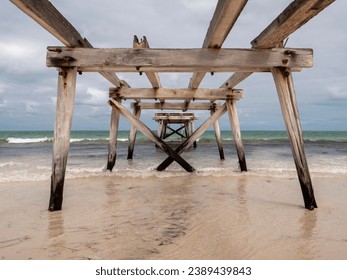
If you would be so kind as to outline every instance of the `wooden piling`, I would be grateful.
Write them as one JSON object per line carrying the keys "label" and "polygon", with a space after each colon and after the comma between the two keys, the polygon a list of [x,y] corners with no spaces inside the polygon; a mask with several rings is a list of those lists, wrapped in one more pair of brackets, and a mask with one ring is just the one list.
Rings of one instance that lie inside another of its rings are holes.
{"label": "wooden piling", "polygon": [[306,209],[312,210],[317,207],[315,199],[314,192],[310,175],[305,153],[304,149],[304,145],[302,132],[296,97],[292,75],[289,69],[281,68],[273,68],[271,70],[275,82],[280,103],[284,120],[288,134],[295,163]]}
{"label": "wooden piling", "polygon": [[[133,125],[131,125],[131,127],[129,135],[129,139],[128,154],[127,159],[133,159],[133,155],[136,138],[137,130],[135,126]],[[141,109],[139,106],[135,106],[133,114],[134,114],[135,118],[139,119],[141,114]]]}
{"label": "wooden piling", "polygon": [[61,210],[62,206],[65,175],[67,161],[70,141],[70,137],[75,95],[76,87],[76,78],[77,68],[62,68],[59,70],[58,81],[55,122],[52,157],[52,164],[51,187],[49,205],[49,211],[56,211]]}
{"label": "wooden piling", "polygon": [[241,136],[241,132],[239,122],[238,114],[236,104],[236,100],[232,99],[228,100],[226,100],[227,108],[232,130],[233,136],[235,143],[236,148],[239,161],[239,165],[241,172],[246,171],[247,171],[247,168],[245,156],[244,149]]}
{"label": "wooden piling", "polygon": [[[223,147],[221,135],[219,123],[218,119],[214,124],[214,129],[217,145],[219,152],[220,158],[221,160],[225,160],[224,152]],[[216,109],[211,109],[211,115],[214,114],[215,110]]]}
{"label": "wooden piling", "polygon": [[[120,113],[119,112],[116,108],[112,107],[110,125],[110,133],[108,149],[108,155],[107,170],[112,171],[116,161],[117,151],[117,146],[118,130]],[[118,102],[121,102],[121,99],[119,99]]]}

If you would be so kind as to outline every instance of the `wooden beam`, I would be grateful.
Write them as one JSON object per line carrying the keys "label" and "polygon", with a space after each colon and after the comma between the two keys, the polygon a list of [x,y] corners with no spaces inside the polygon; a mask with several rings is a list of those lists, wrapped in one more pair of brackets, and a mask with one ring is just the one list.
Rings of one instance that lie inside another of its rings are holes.
{"label": "wooden beam", "polygon": [[110,97],[126,99],[155,99],[178,100],[192,99],[197,100],[208,100],[212,99],[219,100],[223,100],[226,98],[232,98],[237,100],[243,98],[243,90],[237,89],[197,89],[190,89],[184,88],[180,89],[158,88],[160,89],[144,88],[110,88],[109,93]]}
{"label": "wooden beam", "polygon": [[194,168],[187,162],[181,157],[169,146],[155,134],[144,124],[133,116],[130,111],[125,108],[127,107],[125,107],[116,101],[111,98],[109,100],[109,104],[113,107],[118,109],[121,114],[133,125],[139,130],[149,139],[152,141],[167,154],[168,154],[170,158],[174,161],[175,161],[179,164],[188,172],[193,172]]}
{"label": "wooden beam", "polygon": [[59,71],[56,109],[54,133],[52,159],[52,165],[51,186],[49,206],[49,211],[54,211],[61,210],[63,199],[63,193],[65,178],[65,174],[67,162],[70,140],[71,128],[74,106],[74,102],[76,87],[76,68],[70,69],[63,68]]}
{"label": "wooden beam", "polygon": [[[221,48],[230,31],[234,25],[241,12],[245,6],[248,0],[219,0],[216,7],[215,11],[206,34],[204,42],[202,48]],[[206,73],[204,72],[198,72],[193,74],[192,78],[191,78],[189,87],[194,88],[198,88],[200,84]]]}
{"label": "wooden beam", "polygon": [[[187,149],[212,125],[226,112],[227,108],[225,102],[220,108],[216,110],[214,114],[209,117],[198,129],[193,132],[191,136],[182,143],[175,151],[176,153],[180,154],[184,152]],[[166,169],[173,161],[173,159],[169,157],[163,161],[157,168],[157,171],[162,171]]]}
{"label": "wooden beam", "polygon": [[291,34],[302,26],[328,6],[336,0],[296,0],[291,2],[287,8],[265,29],[262,33],[251,42],[252,46],[256,48],[272,48],[277,46]]}
{"label": "wooden beam", "polygon": [[[46,0],[9,0],[25,13],[34,20],[40,25],[54,36],[65,45],[69,47],[77,47],[92,48],[92,46],[87,39],[82,37],[80,34],[62,14],[52,5],[50,1]],[[108,80],[114,85],[118,87],[124,85],[114,73],[106,73],[101,71],[100,74]]]}
{"label": "wooden beam", "polygon": [[312,67],[313,63],[313,53],[312,49],[286,49],[282,48],[266,49],[176,49],[118,49],[120,48],[107,49],[67,48],[49,47],[47,54],[47,67],[78,67],[78,71],[135,72],[197,72],[201,71],[226,72],[258,72],[269,71],[273,67],[297,67],[301,68]]}
{"label": "wooden beam", "polygon": [[286,126],[297,171],[306,209],[312,210],[317,207],[315,199],[314,192],[310,175],[305,153],[304,149],[304,145],[302,132],[296,97],[291,73],[286,72],[279,68],[273,68],[272,72],[275,82],[282,111],[283,116]]}
{"label": "wooden beam", "polygon": [[[291,34],[302,26],[336,0],[294,0],[265,30],[258,35],[251,43],[254,48],[272,48],[279,45]],[[235,73],[220,87],[226,87],[231,88],[236,86],[252,74],[252,72]]]}
{"label": "wooden beam", "polygon": [[228,111],[229,119],[231,124],[232,132],[235,143],[236,148],[239,162],[239,165],[241,172],[247,171],[246,159],[245,156],[244,149],[241,136],[241,132],[239,122],[238,114],[235,100],[227,100],[226,102]]}
{"label": "wooden beam", "polygon": [[[120,114],[118,110],[116,108],[112,107],[110,125],[109,145],[108,146],[108,155],[107,170],[112,171],[113,168],[116,162],[117,152],[117,145],[118,131]],[[117,102],[121,102],[120,98]]]}
{"label": "wooden beam", "polygon": [[[153,88],[160,88],[161,86],[160,78],[159,77],[158,73],[154,72],[145,72],[145,73]],[[140,48],[149,48],[149,44],[147,39],[145,35],[141,41],[140,42],[138,38],[135,34],[133,44],[133,48],[139,49]]]}
{"label": "wooden beam", "polygon": [[[166,103],[156,102],[132,102],[130,105],[133,110],[136,106],[138,106],[142,109],[163,110],[184,110],[184,104],[182,103],[164,102]],[[213,107],[217,109],[222,105],[220,103],[200,102],[193,102],[189,104],[188,109],[189,110],[210,110],[212,106]]]}

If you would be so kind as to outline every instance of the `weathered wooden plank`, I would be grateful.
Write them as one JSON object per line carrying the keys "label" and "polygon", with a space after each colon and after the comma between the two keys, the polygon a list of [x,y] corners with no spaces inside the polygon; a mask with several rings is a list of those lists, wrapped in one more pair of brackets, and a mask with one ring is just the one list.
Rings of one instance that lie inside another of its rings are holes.
{"label": "weathered wooden plank", "polygon": [[233,88],[244,80],[252,74],[252,72],[237,72],[239,73],[234,73],[230,78],[221,85],[221,88],[227,88],[231,89]]}
{"label": "weathered wooden plank", "polygon": [[111,48],[113,49],[61,48],[55,47],[54,52],[50,46],[47,53],[47,67],[78,67],[79,71],[142,72],[197,72],[201,71],[226,72],[257,72],[270,71],[269,69],[273,67],[296,67],[303,68],[312,67],[313,63],[313,53],[312,49],[286,49],[282,48],[266,49],[132,49],[127,49]]}
{"label": "weathered wooden plank", "polygon": [[[113,168],[116,162],[117,152],[117,146],[118,130],[120,114],[118,110],[112,107],[110,125],[110,132],[108,150],[108,155],[107,170],[112,171]],[[121,102],[120,98],[117,102]]]}
{"label": "weathered wooden plank", "polygon": [[152,141],[160,148],[166,153],[168,154],[170,158],[175,161],[179,164],[188,172],[193,172],[194,168],[187,162],[177,153],[162,140],[155,134],[143,123],[132,115],[130,111],[129,111],[122,105],[111,98],[109,100],[109,104],[113,107],[117,108],[122,115],[133,125],[139,130],[149,139]]}
{"label": "weathered wooden plank", "polygon": [[[135,144],[137,131],[136,127],[133,125],[132,125],[130,130],[129,137],[128,155],[127,157],[128,161],[129,159],[133,159],[133,156]],[[139,106],[135,106],[133,114],[136,119],[139,119],[141,114],[141,107]]]}
{"label": "weathered wooden plank", "polygon": [[52,165],[51,186],[49,206],[49,211],[54,211],[61,210],[63,199],[63,193],[67,160],[68,156],[72,119],[74,107],[74,102],[76,87],[76,68],[70,69],[63,68],[65,69],[60,69],[58,79],[57,99],[55,121],[52,158]]}
{"label": "weathered wooden plank", "polygon": [[[221,160],[225,160],[224,152],[223,148],[223,144],[222,141],[220,128],[218,119],[213,125],[214,125],[215,138],[216,138],[217,145],[220,157]],[[211,109],[211,115],[215,113],[216,109]]]}
{"label": "weathered wooden plank", "polygon": [[[336,0],[296,0],[291,2],[287,8],[258,36],[251,43],[254,48],[272,48],[279,45],[290,35],[332,3]],[[252,72],[235,73],[220,87],[227,87],[231,88],[236,86],[252,74]]]}
{"label": "weathered wooden plank", "polygon": [[[160,88],[161,86],[160,78],[159,77],[158,73],[154,72],[145,72],[145,73],[153,88]],[[138,38],[135,34],[133,42],[133,48],[139,49],[140,48],[149,48],[149,44],[147,39],[146,36],[143,36],[143,40],[142,38],[140,42]]]}
{"label": "weathered wooden plank", "polygon": [[275,82],[282,111],[283,116],[286,126],[296,167],[306,209],[312,210],[317,207],[313,188],[305,153],[303,138],[295,92],[291,73],[286,72],[282,69],[278,68],[274,68],[272,72]]}
{"label": "weathered wooden plank", "polygon": [[227,100],[226,103],[228,111],[229,119],[231,124],[232,132],[235,143],[236,148],[239,162],[239,165],[241,172],[246,171],[247,171],[246,159],[245,156],[244,149],[241,136],[241,132],[239,122],[238,114],[235,100]]}
{"label": "weathered wooden plank", "polygon": [[336,0],[295,0],[267,27],[262,33],[251,42],[252,46],[256,48],[272,48],[277,46],[291,34],[319,13],[328,6]]}
{"label": "weathered wooden plank", "polygon": [[[234,25],[241,12],[245,6],[248,0],[219,0],[217,4],[216,8],[205,37],[203,45],[203,48],[221,48],[230,31]],[[194,88],[198,88],[201,82],[205,75],[205,72],[199,72],[193,74],[192,78],[191,78],[189,87]]]}
{"label": "weathered wooden plank", "polygon": [[178,89],[161,88],[157,89],[147,88],[110,88],[109,93],[110,97],[126,99],[155,99],[178,100],[192,99],[197,100],[208,100],[212,99],[217,100],[223,100],[226,98],[232,98],[237,100],[243,98],[243,90],[237,89],[222,89],[224,88],[216,89],[190,89],[186,88]]}
{"label": "weathered wooden plank", "polygon": [[[193,132],[191,136],[182,143],[175,151],[176,153],[180,154],[190,147],[203,133],[225,113],[227,109],[226,104],[223,104],[220,108],[216,110],[214,114],[209,117],[198,129]],[[169,157],[163,161],[157,168],[157,171],[162,171],[166,169],[173,161],[173,159]]]}
{"label": "weathered wooden plank", "polygon": [[[87,39],[82,37],[80,34],[62,14],[52,5],[50,1],[46,0],[9,0],[25,13],[59,40],[65,45],[69,47],[79,47],[92,48],[92,46]],[[124,83],[121,82],[115,73],[100,72],[100,74],[108,80],[115,86],[124,86]]]}
{"label": "weathered wooden plank", "polygon": [[[177,103],[171,102],[167,102],[163,103],[159,102],[132,102],[130,105],[133,110],[136,106],[138,106],[142,109],[163,110],[184,110],[184,105],[181,101],[180,103],[176,102]],[[214,104],[209,102],[194,102],[190,103],[187,109],[190,110],[208,110],[212,107],[218,108],[222,105],[219,103]]]}

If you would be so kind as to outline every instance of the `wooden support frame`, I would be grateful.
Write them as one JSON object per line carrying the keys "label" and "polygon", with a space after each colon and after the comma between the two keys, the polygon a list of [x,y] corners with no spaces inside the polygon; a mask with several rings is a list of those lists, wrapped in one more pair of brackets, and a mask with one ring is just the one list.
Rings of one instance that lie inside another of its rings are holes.
{"label": "wooden support frame", "polygon": [[[221,48],[226,38],[230,32],[236,21],[246,4],[247,4],[248,0],[219,0],[214,13],[205,37],[202,48],[212,48],[216,49]],[[207,72],[197,72],[199,73],[194,73],[189,83],[189,87],[194,89],[198,88],[206,73]]]}
{"label": "wooden support frame", "polygon": [[[167,102],[163,103],[159,102],[132,102],[129,106],[133,109],[137,106],[138,106],[142,109],[163,110],[176,110],[183,111],[184,109],[184,104],[181,102]],[[193,102],[189,104],[188,109],[191,110],[209,110],[212,108],[219,108],[221,105],[221,103],[201,102]]]}
{"label": "wooden support frame", "polygon": [[[281,45],[284,40],[291,34],[302,26],[336,0],[295,0],[289,4],[289,6],[257,37],[251,42],[253,48],[272,48]],[[252,74],[252,72],[245,72],[243,73],[235,73],[225,82],[220,86],[222,87],[233,88]]]}
{"label": "wooden support frame", "polygon": [[315,199],[314,192],[304,149],[304,145],[302,132],[296,97],[292,76],[292,75],[288,69],[278,68],[273,68],[272,73],[278,94],[284,120],[287,130],[297,171],[306,209],[312,210],[317,207]]}
{"label": "wooden support frame", "polygon": [[194,168],[187,162],[176,152],[162,140],[155,134],[144,124],[139,120],[134,117],[125,107],[115,100],[111,98],[109,100],[109,104],[113,107],[119,110],[120,114],[122,115],[132,124],[139,130],[149,139],[152,141],[160,148],[166,153],[174,160],[179,164],[188,172],[193,172]]}
{"label": "wooden support frame", "polygon": [[239,122],[238,113],[235,100],[230,99],[226,101],[227,108],[232,130],[233,137],[234,139],[238,157],[239,163],[239,165],[241,172],[247,171],[247,166],[246,161],[243,144],[242,142],[241,133]]}
{"label": "wooden support frame", "polygon": [[[129,133],[129,139],[128,152],[127,159],[133,159],[133,156],[135,144],[136,138],[137,130],[136,126],[132,125]],[[141,107],[137,105],[138,106],[135,106],[133,114],[136,119],[140,119],[141,111]]]}
{"label": "wooden support frame", "polygon": [[177,100],[187,99],[202,100],[207,100],[211,99],[218,100],[224,100],[229,97],[237,100],[243,98],[243,90],[237,89],[222,89],[224,88],[216,89],[187,89],[189,88],[175,89],[161,88],[157,89],[145,88],[126,88],[110,88],[109,92],[109,96],[113,98],[132,99],[154,99]]}
{"label": "wooden support frame", "polygon": [[[209,117],[198,129],[194,131],[192,135],[181,144],[175,151],[178,155],[182,153],[187,149],[214,123],[227,111],[227,108],[225,102],[220,108],[216,110],[214,114]],[[158,171],[162,171],[166,169],[173,161],[174,160],[170,157],[169,157],[163,161],[157,168],[156,170]]]}
{"label": "wooden support frame", "polygon": [[[107,170],[112,171],[113,168],[116,162],[117,152],[117,145],[118,131],[120,114],[118,110],[112,107],[111,109],[110,132],[108,150],[108,155]],[[119,102],[123,101],[120,99],[116,101]]]}
{"label": "wooden support frame", "polygon": [[108,49],[84,48],[48,47],[46,63],[48,67],[78,67],[78,71],[89,72],[89,71],[122,72],[200,72],[204,71],[217,72],[269,72],[270,68],[277,67],[304,68],[308,68],[313,66],[313,53],[312,49],[287,49],[283,48],[263,49],[132,49],[112,48]]}
{"label": "wooden support frame", "polygon": [[[25,13],[65,45],[69,47],[77,47],[92,48],[92,46],[87,39],[82,37],[80,34],[62,14],[52,5],[50,1],[46,0],[9,0]],[[115,73],[107,72],[100,71],[99,73],[103,76],[116,87],[127,86],[127,83],[121,81]]]}
{"label": "wooden support frame", "polygon": [[72,121],[76,88],[76,79],[77,69],[63,68],[59,70],[57,96],[56,111],[54,133],[52,157],[52,164],[51,187],[49,206],[49,211],[54,211],[61,210],[62,207],[65,176],[69,147]]}
{"label": "wooden support frame", "polygon": [[[216,140],[219,153],[220,157],[221,160],[225,160],[224,150],[223,149],[223,145],[222,141],[220,128],[219,124],[219,120],[218,120],[213,124],[214,127],[214,131]],[[212,116],[215,113],[216,109],[214,108],[210,110]]]}

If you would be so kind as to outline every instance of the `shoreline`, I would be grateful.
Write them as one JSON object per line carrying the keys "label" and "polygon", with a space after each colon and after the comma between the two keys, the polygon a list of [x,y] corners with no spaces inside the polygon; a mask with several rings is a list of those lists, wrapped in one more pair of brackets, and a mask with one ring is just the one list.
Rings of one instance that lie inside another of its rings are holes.
{"label": "shoreline", "polygon": [[0,215],[1,230],[0,243],[0,259],[184,259],[347,259],[347,224],[346,220],[347,208],[344,199],[347,195],[347,176],[329,177],[312,176],[319,209],[310,212],[304,209],[299,183],[296,176],[284,178],[265,176],[199,176],[192,174],[187,176],[154,177],[150,176],[145,179],[113,176],[77,179],[66,179],[63,210],[51,213],[47,210],[49,194],[49,181],[30,182],[0,183],[1,196],[0,201],[1,208]]}

